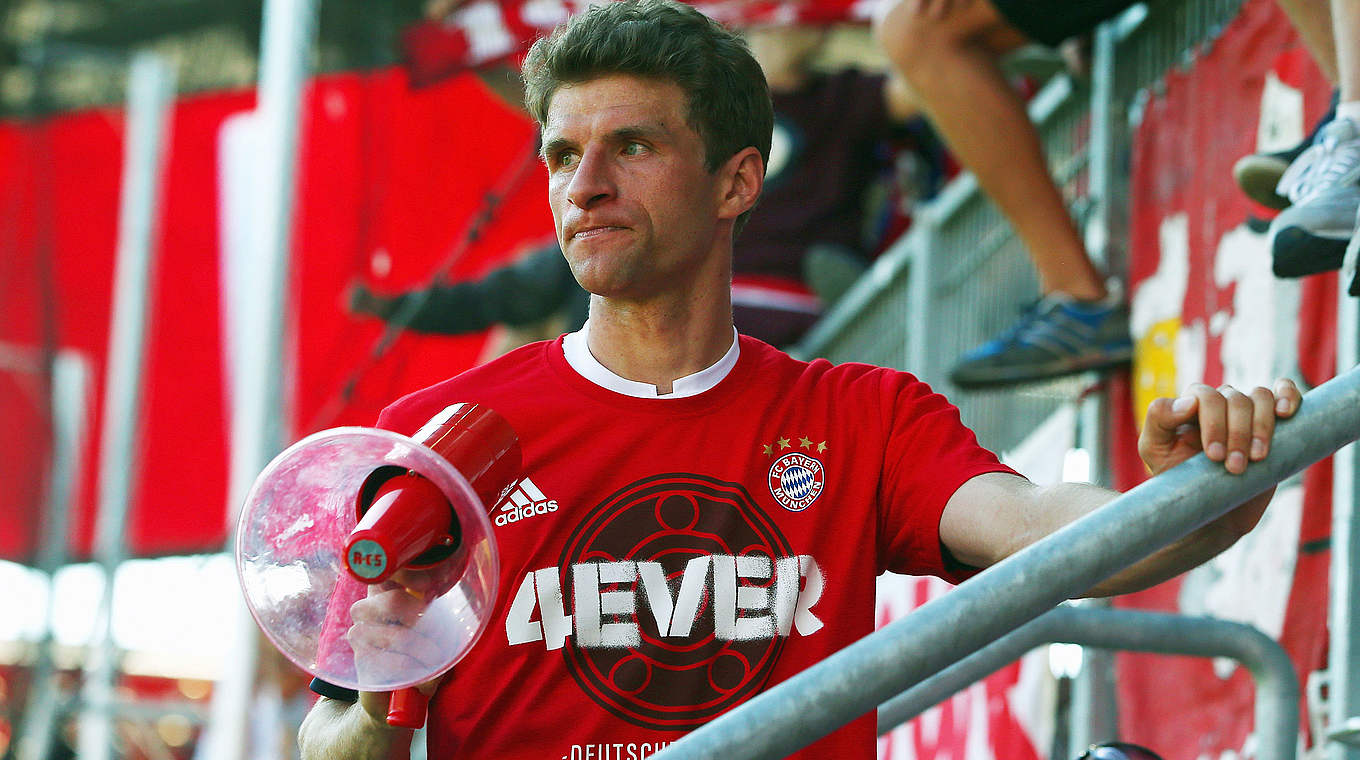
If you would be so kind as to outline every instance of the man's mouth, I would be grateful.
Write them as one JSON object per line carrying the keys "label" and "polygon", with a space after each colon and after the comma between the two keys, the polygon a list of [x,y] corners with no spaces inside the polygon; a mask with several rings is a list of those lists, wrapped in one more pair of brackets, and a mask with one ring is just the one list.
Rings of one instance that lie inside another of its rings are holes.
{"label": "man's mouth", "polygon": [[614,226],[601,226],[582,229],[575,232],[572,236],[575,239],[589,239],[597,237],[613,232],[621,230],[625,228]]}

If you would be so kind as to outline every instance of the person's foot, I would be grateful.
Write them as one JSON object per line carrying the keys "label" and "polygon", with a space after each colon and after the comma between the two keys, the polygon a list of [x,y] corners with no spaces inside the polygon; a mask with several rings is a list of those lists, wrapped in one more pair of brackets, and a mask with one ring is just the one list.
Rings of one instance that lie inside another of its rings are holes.
{"label": "person's foot", "polygon": [[1279,183],[1280,190],[1286,193],[1292,205],[1273,219],[1270,230],[1274,273],[1280,277],[1299,277],[1340,268],[1360,207],[1360,125],[1341,117],[1322,128],[1314,143],[1291,164]]}
{"label": "person's foot", "polygon": [[1334,97],[1329,111],[1322,116],[1307,136],[1292,148],[1273,152],[1250,154],[1239,159],[1233,167],[1233,176],[1240,189],[1252,200],[1266,207],[1278,210],[1286,209],[1291,204],[1287,194],[1280,187],[1281,180],[1288,168],[1314,141],[1320,131],[1335,118],[1336,101]]}
{"label": "person's foot", "polygon": [[964,355],[950,373],[950,380],[958,387],[967,389],[991,387],[1053,378],[1075,373],[1127,364],[1132,356],[1128,308],[1117,295],[1095,302],[1079,301],[1057,292],[1044,298],[1023,310],[1019,320],[996,338]]}
{"label": "person's foot", "polygon": [[1249,154],[1239,159],[1234,165],[1232,170],[1234,179],[1241,190],[1252,200],[1263,206],[1278,210],[1286,209],[1290,204],[1288,198],[1278,193],[1277,188],[1281,178],[1290,165],[1303,151],[1308,145],[1304,142],[1289,150],[1266,153]]}

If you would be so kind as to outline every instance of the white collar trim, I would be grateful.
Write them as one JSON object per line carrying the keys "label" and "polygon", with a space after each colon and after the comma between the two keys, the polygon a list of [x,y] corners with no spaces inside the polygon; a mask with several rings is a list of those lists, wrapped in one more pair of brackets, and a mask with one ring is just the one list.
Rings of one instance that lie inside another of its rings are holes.
{"label": "white collar trim", "polygon": [[580,330],[566,335],[563,341],[563,349],[566,361],[581,376],[600,387],[625,395],[642,398],[677,399],[697,395],[710,390],[725,378],[737,362],[739,355],[739,341],[734,327],[732,345],[722,358],[707,368],[674,381],[672,394],[658,394],[656,386],[627,379],[616,374],[600,363],[588,349],[587,341],[590,323],[588,319]]}

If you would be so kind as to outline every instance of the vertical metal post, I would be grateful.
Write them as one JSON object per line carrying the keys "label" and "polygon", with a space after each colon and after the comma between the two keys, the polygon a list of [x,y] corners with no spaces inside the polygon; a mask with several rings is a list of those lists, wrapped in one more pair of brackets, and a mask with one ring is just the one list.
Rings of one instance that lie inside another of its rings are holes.
{"label": "vertical metal post", "polygon": [[910,241],[908,279],[907,324],[905,369],[919,378],[927,380],[935,375],[928,349],[934,333],[931,317],[934,312],[932,298],[934,290],[932,257],[938,248],[939,219],[931,206],[926,206],[919,209],[916,223],[920,231]]}
{"label": "vertical metal post", "polygon": [[267,319],[261,355],[264,364],[244,369],[259,376],[260,398],[246,400],[254,406],[257,417],[255,450],[242,454],[241,461],[248,466],[249,479],[236,480],[243,470],[233,467],[233,485],[245,485],[237,493],[243,495],[255,477],[282,448],[288,435],[285,412],[286,386],[282,368],[286,366],[286,290],[289,278],[296,189],[297,158],[302,112],[302,94],[308,72],[318,0],[267,0],[264,6],[261,67],[257,112],[263,145],[260,165],[263,225],[262,282],[255,283],[260,300],[253,304]]}
{"label": "vertical metal post", "polygon": [[[289,434],[284,368],[288,367],[286,339],[286,310],[302,100],[314,34],[317,0],[266,0],[263,7],[260,74],[255,124],[261,144],[258,172],[258,258],[250,267],[252,281],[228,293],[231,331],[240,339],[234,341],[232,377],[231,481],[228,516],[232,527],[241,503],[255,477],[283,447]],[[241,760],[244,756],[258,660],[259,633],[241,598],[236,600],[235,630],[228,670],[222,674],[215,689],[208,731],[200,745],[201,760]]]}
{"label": "vertical metal post", "polygon": [[1094,212],[1085,228],[1085,244],[1094,264],[1107,273],[1112,267],[1109,252],[1116,191],[1115,161],[1116,153],[1114,101],[1115,80],[1115,35],[1111,23],[1105,23],[1098,26],[1094,34],[1091,78],[1092,86],[1090,106],[1091,122],[1088,144],[1088,192],[1094,199]]}
{"label": "vertical metal post", "polygon": [[[1119,739],[1118,726],[1117,695],[1115,684],[1115,653],[1108,649],[1084,647],[1082,651],[1082,665],[1073,682],[1070,721],[1070,747],[1080,750],[1091,744]],[[1107,448],[1102,437],[1107,428],[1107,400],[1103,394],[1090,394],[1080,401],[1077,446],[1088,452],[1092,464],[1093,482],[1109,485]],[[1081,606],[1095,610],[1108,610],[1111,605],[1108,599],[1091,599],[1080,602]]]}
{"label": "vertical metal post", "polygon": [[[1083,644],[1081,669],[1073,680],[1069,740],[1075,754],[1091,744],[1118,739],[1117,703],[1114,678],[1114,652],[1107,649],[1092,648]],[[1085,610],[1100,611],[1112,609],[1107,600],[1091,600],[1082,605]]]}
{"label": "vertical metal post", "polygon": [[113,737],[113,697],[117,668],[112,628],[112,612],[115,573],[126,554],[125,527],[130,506],[136,462],[142,371],[160,183],[168,126],[168,111],[174,89],[174,74],[167,64],[151,52],[135,55],[129,69],[127,119],[113,304],[105,383],[94,555],[103,570],[105,584],[88,653],[80,723],[78,755],[85,760],[105,760],[111,757]]}
{"label": "vertical metal post", "polygon": [[[56,572],[66,561],[69,523],[84,445],[87,413],[88,369],[81,357],[73,352],[58,352],[52,367],[52,395],[53,439],[42,544],[37,567],[47,575],[50,592]],[[38,644],[38,655],[32,671],[32,687],[25,711],[16,756],[19,760],[47,760],[57,728],[62,697],[55,678],[54,596],[49,592],[42,637]]]}
{"label": "vertical metal post", "polygon": [[[1116,179],[1115,168],[1115,37],[1112,25],[1106,22],[1095,30],[1091,76],[1092,86],[1090,106],[1091,122],[1088,144],[1088,190],[1094,201],[1094,211],[1085,227],[1085,244],[1092,259],[1103,272],[1112,271],[1111,247]],[[1082,665],[1073,682],[1069,732],[1073,749],[1081,749],[1093,743],[1118,739],[1117,702],[1114,674],[1114,653],[1108,649],[1083,648]],[[1088,452],[1095,480],[1108,486],[1108,458],[1102,435],[1107,429],[1106,401],[1102,395],[1092,394],[1082,399],[1079,412],[1078,446]],[[1109,600],[1089,600],[1083,604],[1098,608],[1109,608]]]}
{"label": "vertical metal post", "polygon": [[[1355,618],[1360,607],[1360,580],[1356,576],[1360,554],[1360,527],[1356,523],[1357,475],[1360,465],[1356,444],[1352,443],[1336,453],[1334,463],[1330,607],[1329,611],[1328,722],[1330,743],[1327,750],[1328,760],[1360,760],[1360,673],[1354,672],[1360,665],[1360,625]],[[1347,282],[1339,287],[1337,365],[1339,371],[1355,366],[1360,352],[1360,310],[1356,299],[1346,294]]]}

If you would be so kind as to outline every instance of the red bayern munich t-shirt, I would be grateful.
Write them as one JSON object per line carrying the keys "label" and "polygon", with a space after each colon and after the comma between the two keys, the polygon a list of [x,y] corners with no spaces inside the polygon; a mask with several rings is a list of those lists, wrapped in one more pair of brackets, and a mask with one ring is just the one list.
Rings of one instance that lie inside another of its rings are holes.
{"label": "red bayern munich t-shirt", "polygon": [[[490,511],[501,556],[500,594],[483,638],[442,683],[431,704],[427,742],[431,758],[630,760],[646,757],[745,700],[870,633],[874,627],[874,577],[886,570],[959,580],[961,568],[946,567],[937,529],[945,502],[962,483],[983,472],[1011,472],[962,425],[956,408],[909,374],[867,365],[798,361],[768,345],[742,335],[736,363],[715,387],[685,398],[642,398],[608,390],[580,375],[564,357],[563,339],[531,345],[398,401],[384,411],[378,425],[410,436],[450,403],[473,402],[490,406],[507,419],[521,438],[524,478]],[[872,712],[795,756],[808,758],[873,757],[876,721]]]}

